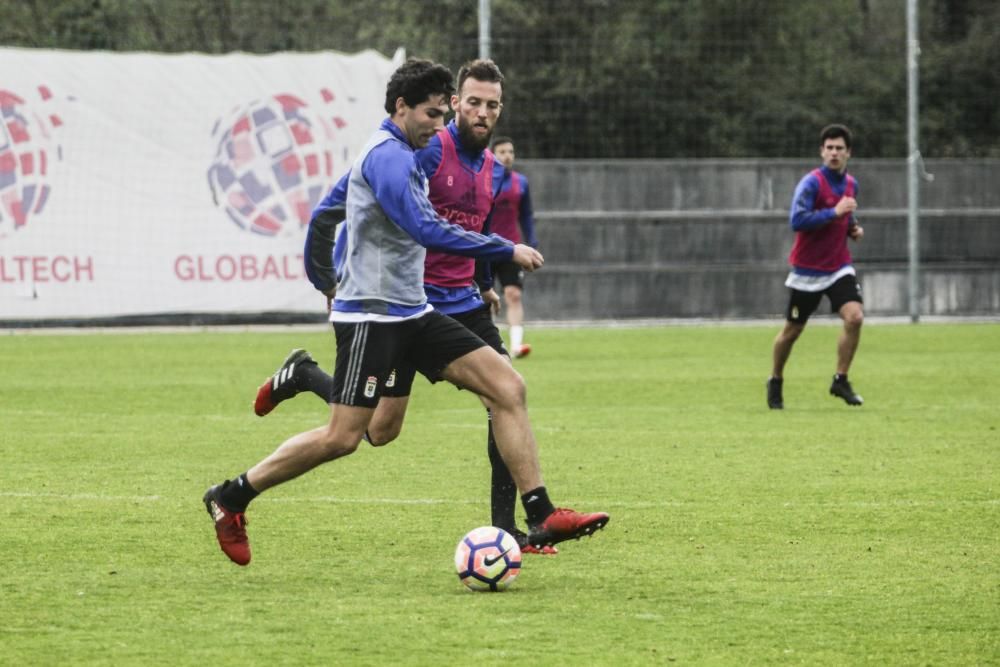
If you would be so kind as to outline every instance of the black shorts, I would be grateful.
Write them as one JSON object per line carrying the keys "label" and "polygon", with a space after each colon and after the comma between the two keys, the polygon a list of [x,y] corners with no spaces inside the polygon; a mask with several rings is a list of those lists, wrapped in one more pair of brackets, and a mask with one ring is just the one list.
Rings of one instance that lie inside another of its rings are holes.
{"label": "black shorts", "polygon": [[486,345],[480,338],[453,319],[434,310],[420,317],[400,322],[383,323],[379,322],[334,323],[337,348],[331,403],[374,408],[396,368],[404,364],[409,364],[433,382],[440,380],[442,371],[453,361]]}
{"label": "black shorts", "polygon": [[523,285],[525,274],[524,269],[519,265],[513,262],[499,262],[491,264],[491,269],[495,279],[504,287],[511,286],[515,286],[523,289]]}
{"label": "black shorts", "polygon": [[[448,316],[459,323],[503,356],[510,356],[504,345],[503,340],[494,322],[488,304],[473,310]],[[392,370],[381,395],[389,397],[402,397],[410,395],[414,378],[417,370],[413,364],[405,361]]]}
{"label": "black shorts", "polygon": [[845,275],[824,290],[813,292],[802,291],[790,288],[790,295],[786,313],[786,319],[793,322],[805,324],[818,306],[824,294],[828,297],[831,305],[831,312],[836,313],[845,304],[852,301],[863,303],[861,286],[856,275]]}

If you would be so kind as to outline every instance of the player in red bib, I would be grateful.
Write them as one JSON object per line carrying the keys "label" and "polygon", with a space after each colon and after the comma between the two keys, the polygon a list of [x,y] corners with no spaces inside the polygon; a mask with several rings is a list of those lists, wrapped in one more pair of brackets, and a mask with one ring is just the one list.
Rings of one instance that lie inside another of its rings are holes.
{"label": "player in red bib", "polygon": [[[533,213],[527,178],[522,174],[513,170],[515,151],[513,141],[507,137],[496,137],[493,141],[493,151],[497,158],[509,171],[496,201],[490,231],[518,243],[523,243],[537,249],[538,243],[535,236]],[[516,358],[527,356],[531,351],[531,346],[523,342],[523,327],[524,313],[522,297],[523,291],[524,271],[513,262],[495,262],[492,266],[493,276],[502,284],[504,307],[510,333],[510,353]]]}
{"label": "player in red bib", "polygon": [[834,124],[822,129],[820,139],[822,166],[801,178],[795,190],[790,211],[790,224],[796,235],[789,259],[792,268],[785,282],[790,291],[785,325],[774,341],[772,374],[767,383],[767,402],[771,409],[783,409],[783,370],[794,345],[824,295],[829,299],[832,311],[838,313],[844,324],[837,346],[837,367],[829,392],[852,406],[861,406],[864,400],[853,389],[848,379],[848,372],[858,346],[864,317],[861,290],[847,244],[848,238],[859,242],[865,233],[856,218],[858,183],[846,170],[851,153],[852,134],[847,127]]}

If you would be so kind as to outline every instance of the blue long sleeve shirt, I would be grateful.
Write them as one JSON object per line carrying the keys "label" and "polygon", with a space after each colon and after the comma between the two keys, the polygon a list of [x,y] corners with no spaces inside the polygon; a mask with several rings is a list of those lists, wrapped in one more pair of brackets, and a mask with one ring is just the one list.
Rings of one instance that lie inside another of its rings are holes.
{"label": "blue long sleeve shirt", "polygon": [[[334,241],[334,227],[345,218],[349,173],[341,178],[313,211],[313,219],[307,232],[305,247],[305,261],[307,277],[318,290],[327,291],[336,286],[346,250],[346,226],[342,226],[339,234]],[[466,312],[482,305],[478,285],[456,288],[447,288],[424,284],[429,303],[448,314]],[[441,140],[435,136],[425,148],[414,152],[416,163],[427,178],[437,171],[442,158]],[[463,149],[456,124],[453,120],[445,129],[452,134],[460,161],[471,170],[478,171],[483,167],[485,156],[484,151],[472,152]],[[483,264],[487,266],[493,256],[507,252],[507,260],[512,253],[512,246],[508,244],[507,248],[495,251],[493,255],[476,255],[462,250],[461,245],[427,245],[431,249],[468,256],[476,256],[484,260]],[[497,160],[494,164],[493,182],[495,199],[504,181],[504,168]],[[369,176],[376,178],[380,168],[370,155],[364,161],[363,174],[370,184]],[[397,128],[388,120],[383,123],[383,128],[392,131]],[[489,274],[480,282],[484,288],[489,286]],[[385,210],[391,219],[397,220],[390,211]],[[489,233],[488,219],[483,233]],[[501,238],[491,234],[490,238]],[[333,260],[330,265],[331,251]]]}
{"label": "blue long sleeve shirt", "polygon": [[[789,222],[793,231],[805,231],[817,228],[837,218],[833,208],[815,210],[815,203],[819,188],[819,183],[815,175],[811,172],[800,180],[794,192],[789,215]],[[823,166],[820,168],[834,193],[843,196],[847,184],[846,172],[838,172]]]}

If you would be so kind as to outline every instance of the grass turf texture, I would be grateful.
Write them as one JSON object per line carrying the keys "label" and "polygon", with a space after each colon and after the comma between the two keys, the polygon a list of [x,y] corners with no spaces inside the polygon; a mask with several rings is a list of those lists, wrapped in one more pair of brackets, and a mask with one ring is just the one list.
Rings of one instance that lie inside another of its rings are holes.
{"label": "grass turf texture", "polygon": [[567,543],[556,558],[528,556],[517,584],[501,595],[467,593],[453,572],[452,551],[463,532],[488,522],[488,468],[483,410],[471,395],[418,380],[402,439],[382,449],[368,447],[261,496],[248,513],[254,563],[239,569],[221,554],[200,498],[207,485],[245,470],[290,435],[323,422],[328,412],[317,398],[303,395],[261,420],[250,409],[256,387],[294,346],[306,346],[329,368],[333,356],[332,334],[317,332],[0,336],[0,557],[0,663],[15,665],[458,664],[501,660],[516,664],[995,664],[1000,658],[1000,432],[1000,326],[971,324],[867,325],[851,378],[867,404],[855,409],[828,395],[837,328],[816,324],[799,340],[786,372],[784,412],[767,410],[764,387],[775,327],[676,327],[629,329],[531,330],[532,356],[515,364],[528,380],[530,407],[548,485],[557,504],[612,513],[610,526],[592,539]]}

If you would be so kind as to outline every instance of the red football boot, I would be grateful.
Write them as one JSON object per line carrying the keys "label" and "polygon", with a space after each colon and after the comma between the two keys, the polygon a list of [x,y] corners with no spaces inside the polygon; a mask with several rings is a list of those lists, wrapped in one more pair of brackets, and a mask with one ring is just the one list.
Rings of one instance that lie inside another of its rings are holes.
{"label": "red football boot", "polygon": [[529,543],[527,534],[516,528],[507,528],[507,532],[513,536],[517,542],[522,554],[553,555],[558,554],[558,549],[550,545],[544,545],[539,548],[534,546]]}
{"label": "red football boot", "polygon": [[295,396],[299,390],[295,383],[295,371],[298,366],[308,363],[316,363],[305,349],[293,349],[273,376],[263,383],[258,389],[254,404],[254,411],[256,415],[262,417],[268,414],[281,402]]}
{"label": "red football boot", "polygon": [[610,518],[608,514],[603,512],[593,513],[580,513],[570,509],[556,508],[553,513],[540,523],[529,528],[528,541],[530,545],[540,548],[546,545],[550,546],[569,539],[575,539],[592,534],[606,525]]}
{"label": "red football boot", "polygon": [[550,545],[543,545],[540,547],[536,547],[530,544],[528,544],[521,548],[522,554],[533,554],[554,556],[559,553],[557,547]]}
{"label": "red football boot", "polygon": [[207,511],[214,521],[219,544],[224,553],[235,563],[242,566],[247,565],[251,559],[251,552],[245,528],[247,522],[243,512],[233,512],[224,507],[219,501],[219,495],[223,485],[217,485],[208,489],[203,498]]}

